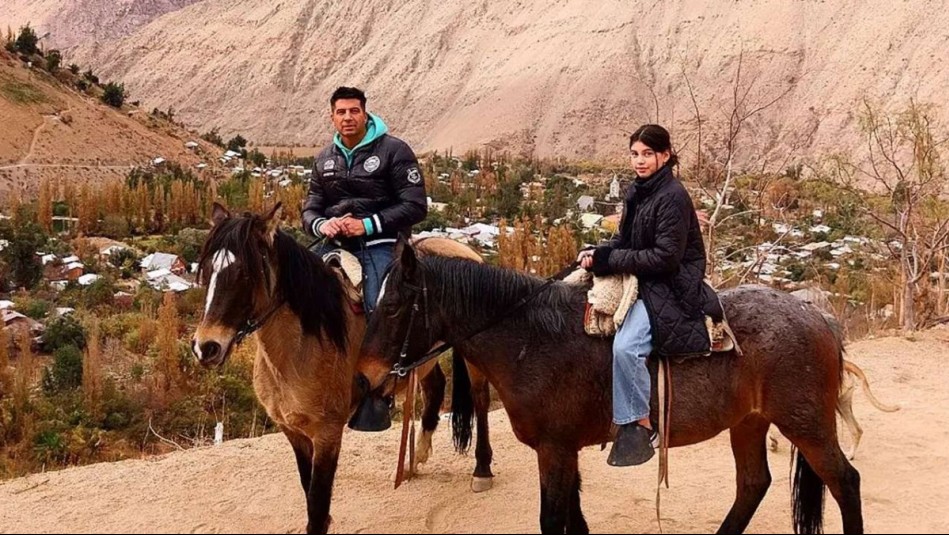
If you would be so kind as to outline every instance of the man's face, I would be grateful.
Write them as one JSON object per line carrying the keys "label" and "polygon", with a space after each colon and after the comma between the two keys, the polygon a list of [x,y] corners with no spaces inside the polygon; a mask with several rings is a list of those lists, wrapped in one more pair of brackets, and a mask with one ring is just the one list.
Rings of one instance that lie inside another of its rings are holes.
{"label": "man's face", "polygon": [[358,99],[340,99],[335,104],[332,111],[332,119],[335,127],[342,137],[355,137],[366,132],[368,117]]}

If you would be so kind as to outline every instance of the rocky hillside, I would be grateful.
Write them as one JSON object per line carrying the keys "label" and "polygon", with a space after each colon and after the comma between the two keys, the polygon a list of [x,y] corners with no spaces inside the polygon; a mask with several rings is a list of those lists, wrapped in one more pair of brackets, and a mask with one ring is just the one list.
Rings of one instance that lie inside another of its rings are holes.
{"label": "rocky hillside", "polygon": [[15,31],[24,24],[28,24],[40,30],[39,35],[49,34],[45,37],[46,48],[69,48],[82,43],[95,48],[95,44],[128,35],[163,14],[177,10],[199,0],[4,0],[3,11],[0,15],[0,28],[10,27]]}
{"label": "rocky hillside", "polygon": [[836,152],[858,146],[857,104],[865,95],[896,106],[911,97],[939,103],[949,80],[947,57],[949,15],[941,1],[903,2],[897,10],[891,2],[754,0],[745,2],[586,0],[557,0],[452,2],[377,0],[340,3],[333,0],[204,0],[164,15],[118,41],[85,43],[70,58],[127,83],[131,93],[148,107],[175,108],[185,120],[203,130],[219,125],[226,136],[239,132],[260,143],[321,144],[328,137],[327,97],[340,83],[367,87],[373,108],[390,122],[395,131],[420,147],[462,149],[490,144],[550,156],[590,159],[623,157],[623,136],[640,123],[657,120],[674,127],[683,146],[696,129],[690,84],[704,122],[704,141],[715,141],[714,131],[722,129],[733,106],[735,80],[741,64],[740,91],[743,113],[766,107],[751,119],[742,133],[738,159],[759,164],[762,153],[778,157]]}
{"label": "rocky hillside", "polygon": [[[687,134],[696,131],[692,93],[703,121],[703,142],[717,144],[735,99],[735,80],[740,68],[741,113],[767,107],[746,124],[739,144],[738,160],[759,164],[763,153],[778,159],[847,150],[860,144],[855,112],[864,95],[898,106],[911,97],[939,103],[949,79],[947,56],[949,13],[939,1],[903,2],[896,10],[891,2],[754,0],[746,2],[583,0],[480,1],[476,2],[302,0],[288,3],[259,0],[204,0],[170,12],[116,40],[101,40],[107,30],[87,30],[86,20],[113,21],[98,14],[103,1],[67,1],[66,15],[58,16],[74,35],[90,35],[69,58],[123,82],[147,107],[174,108],[184,120],[203,131],[219,125],[226,136],[239,132],[260,143],[315,145],[327,140],[327,96],[340,83],[367,87],[373,109],[384,116],[398,133],[422,148],[506,147],[541,155],[600,160],[624,155],[623,136],[640,123],[657,120],[675,127],[680,144],[692,150],[698,143]],[[134,2],[127,0],[107,9],[116,22],[101,25],[122,34],[152,16],[190,1]],[[11,7],[0,19],[27,20],[51,1],[6,0]]]}
{"label": "rocky hillside", "polygon": [[[205,162],[215,164],[222,151],[217,147],[202,141],[182,128],[134,107],[117,110],[103,104],[96,98],[80,91],[37,68],[30,69],[16,58],[0,50],[0,115],[3,127],[0,131],[0,199],[5,198],[8,191],[35,192],[43,178],[94,184],[112,178],[123,178],[133,166],[146,166],[161,158],[190,166]],[[199,144],[191,150],[184,145],[193,140]]]}

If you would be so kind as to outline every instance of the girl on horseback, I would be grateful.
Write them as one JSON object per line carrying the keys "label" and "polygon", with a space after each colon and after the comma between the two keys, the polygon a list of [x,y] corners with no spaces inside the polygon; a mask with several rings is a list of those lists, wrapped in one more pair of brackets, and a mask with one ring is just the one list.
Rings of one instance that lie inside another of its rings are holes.
{"label": "girl on horseback", "polygon": [[614,339],[613,382],[613,420],[619,429],[607,462],[613,466],[632,466],[647,462],[654,454],[656,435],[650,419],[651,381],[646,359],[651,355],[662,357],[710,353],[710,342],[705,322],[706,314],[719,319],[723,314],[713,291],[705,284],[706,250],[698,218],[690,195],[672,171],[679,161],[671,146],[670,135],[666,129],[657,125],[643,125],[630,137],[631,162],[638,180],[628,189],[623,218],[617,235],[608,244],[580,253],[581,266],[599,276],[634,274],[639,280],[639,299],[632,307]]}

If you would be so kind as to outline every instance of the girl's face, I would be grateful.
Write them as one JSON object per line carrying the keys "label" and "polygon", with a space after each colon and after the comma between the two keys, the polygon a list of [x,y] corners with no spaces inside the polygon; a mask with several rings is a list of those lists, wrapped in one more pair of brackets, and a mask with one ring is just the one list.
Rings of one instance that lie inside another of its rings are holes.
{"label": "girl's face", "polygon": [[646,178],[651,176],[657,172],[660,168],[668,162],[671,156],[670,151],[660,152],[655,151],[644,143],[640,141],[635,141],[631,147],[631,164],[639,178]]}

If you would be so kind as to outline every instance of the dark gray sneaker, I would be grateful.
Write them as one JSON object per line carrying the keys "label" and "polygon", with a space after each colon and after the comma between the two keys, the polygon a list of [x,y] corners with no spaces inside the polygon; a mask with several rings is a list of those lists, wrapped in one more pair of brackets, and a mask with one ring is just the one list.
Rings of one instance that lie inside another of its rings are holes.
{"label": "dark gray sneaker", "polygon": [[636,423],[620,426],[608,459],[608,465],[616,467],[625,467],[641,465],[649,461],[655,455],[655,445],[658,441],[658,434]]}

